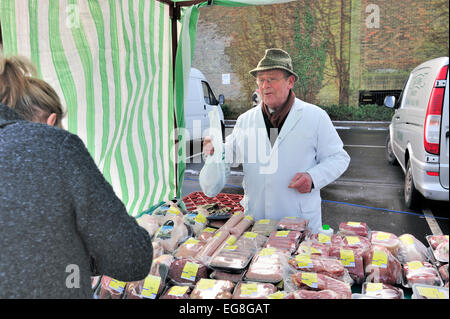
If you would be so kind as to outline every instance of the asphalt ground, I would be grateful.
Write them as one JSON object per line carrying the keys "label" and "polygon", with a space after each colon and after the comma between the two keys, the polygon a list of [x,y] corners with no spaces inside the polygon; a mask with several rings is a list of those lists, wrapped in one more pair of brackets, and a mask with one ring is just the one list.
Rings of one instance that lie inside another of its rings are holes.
{"label": "asphalt ground", "polygon": [[[322,202],[322,216],[323,224],[327,224],[338,230],[340,222],[353,221],[366,222],[371,230],[391,232],[397,235],[408,233],[413,235],[427,245],[425,236],[438,233],[449,234],[448,202],[440,202],[424,200],[421,208],[414,210],[407,209],[404,204],[403,190],[404,184],[404,175],[401,167],[388,164],[385,158],[385,150],[384,145],[387,132],[387,123],[350,123],[340,122],[334,124],[343,142],[345,149],[351,157],[351,161],[347,170],[341,177],[321,190]],[[203,165],[201,155],[188,159],[183,187],[183,196],[201,190],[198,180],[198,175]],[[242,183],[242,167],[233,170],[222,193],[243,194]]]}

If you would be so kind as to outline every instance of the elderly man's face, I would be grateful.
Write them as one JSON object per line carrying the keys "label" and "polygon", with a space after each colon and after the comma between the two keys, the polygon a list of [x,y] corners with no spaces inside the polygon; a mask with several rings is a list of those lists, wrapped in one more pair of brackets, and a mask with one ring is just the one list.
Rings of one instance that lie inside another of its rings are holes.
{"label": "elderly man's face", "polygon": [[289,95],[289,91],[291,90],[294,85],[295,79],[293,75],[286,77],[286,75],[283,71],[279,70],[269,70],[267,71],[259,71],[257,74],[256,80],[259,88],[261,97],[264,103],[271,109],[275,110],[282,106],[286,101]]}

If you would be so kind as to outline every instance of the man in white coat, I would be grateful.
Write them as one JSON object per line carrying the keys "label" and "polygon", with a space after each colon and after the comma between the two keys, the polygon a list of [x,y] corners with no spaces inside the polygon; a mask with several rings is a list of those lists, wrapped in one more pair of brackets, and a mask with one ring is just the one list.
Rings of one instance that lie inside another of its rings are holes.
{"label": "man in white coat", "polygon": [[[242,164],[244,176],[243,183],[244,197],[241,203],[246,214],[252,215],[255,219],[279,219],[283,217],[294,216],[307,219],[313,232],[317,232],[322,224],[320,189],[337,179],[348,167],[350,159],[327,113],[317,106],[307,103],[296,98],[292,89],[298,78],[292,67],[292,62],[288,53],[280,49],[273,48],[267,50],[256,68],[249,72],[256,78],[262,101],[256,106],[238,117],[232,133],[227,138],[224,146],[226,163],[234,166]],[[215,152],[209,137],[205,137],[203,145],[203,153],[207,156]]]}

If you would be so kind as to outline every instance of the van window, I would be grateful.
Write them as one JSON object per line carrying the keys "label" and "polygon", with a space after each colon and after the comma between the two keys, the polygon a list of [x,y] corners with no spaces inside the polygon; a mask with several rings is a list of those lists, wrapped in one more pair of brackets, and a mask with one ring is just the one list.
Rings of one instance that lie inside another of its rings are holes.
{"label": "van window", "polygon": [[205,103],[206,103],[210,105],[217,105],[218,103],[213,92],[212,91],[208,83],[204,81],[202,81],[202,85],[204,96]]}
{"label": "van window", "polygon": [[425,67],[415,71],[412,75],[406,89],[407,93],[402,104],[402,108],[422,108],[427,107],[429,91],[430,93],[434,82],[432,77],[432,73],[429,67]]}
{"label": "van window", "polygon": [[403,98],[406,93],[407,85],[411,78],[411,73],[408,78],[405,82],[399,97],[397,103],[396,101],[396,106],[401,107],[399,108],[403,107],[402,103],[405,104],[403,103],[404,99]]}

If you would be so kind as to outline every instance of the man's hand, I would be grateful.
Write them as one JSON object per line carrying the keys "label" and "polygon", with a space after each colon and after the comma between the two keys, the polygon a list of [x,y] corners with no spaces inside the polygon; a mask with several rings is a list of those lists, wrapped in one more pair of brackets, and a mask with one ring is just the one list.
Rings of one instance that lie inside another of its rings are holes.
{"label": "man's hand", "polygon": [[288,187],[297,189],[299,193],[308,193],[311,191],[312,185],[312,179],[309,173],[297,173],[294,177],[290,183]]}
{"label": "man's hand", "polygon": [[205,136],[204,140],[203,141],[203,154],[206,156],[213,155],[214,153],[214,149],[211,138],[209,136]]}

